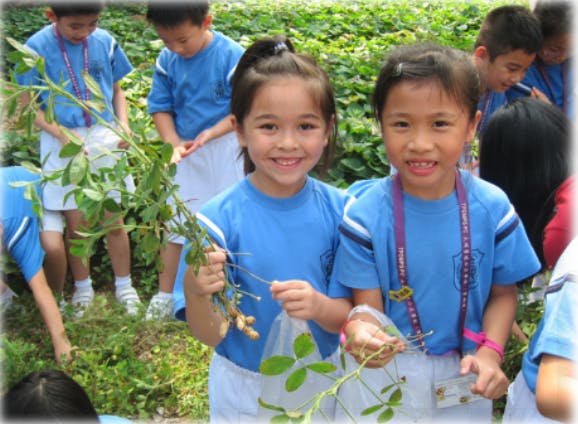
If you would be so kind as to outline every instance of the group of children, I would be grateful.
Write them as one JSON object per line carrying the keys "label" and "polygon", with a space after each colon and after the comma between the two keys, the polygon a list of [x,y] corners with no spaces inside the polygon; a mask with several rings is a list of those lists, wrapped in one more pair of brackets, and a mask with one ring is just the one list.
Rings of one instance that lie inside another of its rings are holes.
{"label": "group of children", "polygon": [[[211,422],[242,422],[256,420],[264,381],[259,366],[272,323],[283,310],[292,319],[306,320],[322,357],[332,359],[342,344],[354,361],[365,364],[369,385],[353,380],[341,388],[329,419],[360,419],[366,406],[359,400],[365,389],[379,392],[387,381],[370,370],[383,368],[403,378],[401,406],[394,418],[423,421],[492,421],[491,400],[505,395],[509,381],[500,367],[517,309],[517,285],[539,272],[542,266],[511,201],[502,189],[456,166],[477,135],[484,144],[484,130],[491,128],[489,117],[500,98],[522,79],[535,60],[551,60],[560,40],[547,42],[537,16],[522,6],[506,6],[493,10],[484,21],[473,55],[431,43],[400,47],[390,52],[377,80],[372,104],[389,160],[397,172],[391,176],[358,184],[346,192],[309,176],[309,171],[327,164],[337,131],[337,114],[332,87],[325,71],[309,56],[296,52],[288,37],[278,36],[258,40],[244,51],[236,43],[212,29],[208,5],[196,2],[186,5],[150,5],[147,16],[166,46],[156,62],[148,106],[162,141],[173,145],[179,191],[210,237],[206,263],[196,269],[185,263],[185,241],[172,236],[162,253],[165,268],[159,276],[159,292],[149,306],[161,311],[174,308],[175,317],[186,321],[194,337],[215,349],[209,370],[209,394]],[[103,47],[101,62],[119,67],[120,47],[113,42],[94,39],[98,12],[57,16],[52,8],[55,23],[41,32],[54,46],[56,73],[70,76],[72,93],[84,100],[81,79],[73,77],[74,64],[92,69],[93,46]],[[225,277],[247,293],[237,307],[253,319],[260,338],[248,338],[239,326],[222,327],[226,318],[214,299],[225,286]],[[110,102],[121,124],[125,124],[120,80],[126,68],[108,73]],[[541,354],[571,360],[566,338],[564,348],[549,351],[548,342],[539,343],[527,362],[538,368]],[[80,114],[67,126],[85,139],[90,154],[90,134],[99,128]],[[40,114],[36,122],[57,148],[68,140]],[[117,288],[117,297],[129,307],[138,303],[138,296],[127,301],[118,293],[130,286],[130,271],[119,264],[114,273],[126,283]],[[74,205],[68,210],[61,204],[49,207],[44,190],[44,208],[66,211],[67,233],[78,226]],[[572,291],[572,269],[566,271],[550,292]],[[71,264],[76,291],[90,287],[90,278]],[[384,331],[380,317],[389,318],[406,338]],[[455,403],[439,400],[439,390],[454,393]],[[513,403],[508,415],[515,421],[520,408]],[[541,99],[549,95],[534,87],[530,95]],[[566,107],[571,104],[571,90],[564,84]],[[541,336],[552,327],[545,323]]]}

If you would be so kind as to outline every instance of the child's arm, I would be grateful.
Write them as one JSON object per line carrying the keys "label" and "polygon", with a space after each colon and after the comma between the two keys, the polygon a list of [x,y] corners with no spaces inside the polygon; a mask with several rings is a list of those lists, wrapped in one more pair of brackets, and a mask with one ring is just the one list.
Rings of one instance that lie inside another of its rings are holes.
{"label": "child's arm", "polygon": [[175,126],[173,114],[169,112],[156,112],[152,114],[153,121],[161,139],[166,143],[170,143],[173,147],[173,155],[170,163],[178,163],[183,158],[188,155],[187,151],[194,143],[191,141],[185,142],[181,142]]}
{"label": "child's arm", "polygon": [[229,114],[212,127],[208,128],[203,131],[195,138],[193,146],[187,154],[189,154],[201,147],[212,140],[222,136],[234,130],[234,128],[231,114]]}
{"label": "child's arm", "polygon": [[58,362],[63,359],[70,360],[71,346],[70,342],[66,334],[61,315],[51,290],[48,285],[43,269],[40,269],[32,278],[29,282],[29,286],[31,290],[40,313],[51,336],[55,357]]}
{"label": "child's arm", "polygon": [[[129,135],[132,135],[129,124],[128,115],[128,106],[124,92],[121,88],[119,83],[117,81],[113,86],[113,93],[112,102],[115,115]],[[118,147],[124,149],[129,148],[128,144],[123,139],[119,143]]]}
{"label": "child's arm", "polygon": [[572,419],[573,401],[578,390],[578,384],[576,373],[576,367],[573,361],[561,357],[545,354],[541,356],[536,385],[536,402],[539,412],[546,417],[563,422],[568,422]]}
{"label": "child's arm", "polygon": [[192,333],[198,340],[207,345],[212,346],[219,344],[223,337],[220,333],[220,327],[223,321],[222,316],[215,308],[219,307],[214,304],[212,295],[223,289],[225,285],[224,279],[225,275],[223,270],[226,259],[226,254],[222,251],[212,251],[207,253],[207,265],[201,265],[196,275],[192,266],[188,266],[187,270],[184,277],[183,285],[186,304],[185,310],[187,322]]}
{"label": "child's arm", "polygon": [[288,280],[283,282],[275,281],[271,286],[271,291],[273,299],[280,301],[282,306],[291,317],[305,320],[313,320],[324,329],[329,332],[337,333],[342,323],[346,320],[351,307],[351,303],[349,299],[341,298],[331,298],[324,294],[314,289],[308,282],[300,280]]}
{"label": "child's arm", "polygon": [[[63,145],[67,144],[69,140],[65,133],[61,131],[60,126],[54,121],[50,123],[46,120],[44,111],[39,108],[34,120],[34,124],[42,130],[45,131],[60,141]],[[23,93],[20,98],[23,105],[28,104],[31,100],[29,93]]]}
{"label": "child's arm", "polygon": [[[460,372],[462,376],[472,372],[478,375],[477,381],[471,387],[472,393],[481,395],[489,399],[496,399],[504,395],[509,383],[508,379],[500,367],[502,359],[497,351],[487,346],[480,346],[475,355],[467,355],[462,359]],[[507,285],[497,285],[493,284],[483,318],[483,330],[486,334],[486,337],[504,348],[509,337],[517,308],[517,289],[515,284]]]}

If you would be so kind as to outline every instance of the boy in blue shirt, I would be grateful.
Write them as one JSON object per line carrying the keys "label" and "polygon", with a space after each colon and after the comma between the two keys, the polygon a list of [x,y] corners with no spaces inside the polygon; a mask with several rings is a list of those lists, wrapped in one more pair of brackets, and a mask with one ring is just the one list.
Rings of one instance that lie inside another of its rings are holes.
{"label": "boy in blue shirt", "polygon": [[[51,23],[32,35],[26,43],[36,56],[44,57],[46,76],[54,82],[66,81],[65,87],[71,95],[82,101],[91,100],[92,96],[82,77],[82,72],[88,73],[98,84],[107,107],[102,111],[91,110],[111,125],[115,118],[128,130],[128,117],[126,100],[118,82],[133,69],[121,48],[109,33],[97,27],[99,15],[103,7],[102,2],[72,3],[53,3],[45,12]],[[54,122],[44,116],[50,92],[42,91],[39,95],[40,107],[34,122],[42,130],[40,138],[41,161],[43,172],[46,176],[67,166],[71,159],[59,157],[62,147],[70,141],[63,127],[76,134],[84,143],[85,152],[91,160],[91,170],[114,166],[118,158],[109,151],[127,147],[111,129],[98,123],[95,117],[61,96],[57,96],[54,102]],[[122,227],[122,217],[111,224],[120,228],[106,232],[107,245],[115,277],[116,296],[131,315],[137,312],[140,300],[132,285],[130,273],[130,246],[127,232]],[[72,239],[80,238],[77,231],[85,219],[76,204],[74,196],[65,197],[72,189],[71,185],[63,186],[59,180],[48,182],[43,188],[43,207],[50,211],[63,211],[66,221],[66,244],[70,247]],[[89,266],[83,262],[83,258],[70,254],[68,258],[75,284],[75,291],[72,297],[72,303],[77,309],[77,317],[81,316],[94,297]],[[47,85],[38,69],[34,68],[15,77],[20,85]],[[133,186],[132,178],[126,178],[125,183],[129,191]],[[111,197],[118,199],[119,193],[112,192]],[[29,101],[30,97],[27,93],[22,100]]]}
{"label": "boy in blue shirt", "polygon": [[[475,42],[472,59],[478,71],[480,82],[480,99],[478,106],[481,116],[477,131],[478,139],[482,136],[489,118],[493,112],[507,102],[504,92],[522,80],[524,76],[542,45],[542,37],[538,20],[529,9],[516,5],[500,6],[490,11],[483,22]],[[478,166],[473,162],[472,151],[472,143],[467,143],[460,161],[466,168],[474,170]]]}
{"label": "boy in blue shirt", "polygon": [[[573,19],[572,8],[569,2],[565,1],[548,2],[541,1],[536,4],[533,13],[539,20],[544,41],[542,49],[538,51],[536,58],[528,70],[522,83],[531,89],[530,93],[524,94],[540,98],[560,108],[571,118],[573,107],[572,85],[572,71],[570,67],[570,56],[572,49],[572,31]],[[508,101],[523,96],[521,92],[512,88],[506,92]]]}
{"label": "boy in blue shirt", "polygon": [[[209,13],[208,1],[195,1],[189,3],[175,4],[152,3],[148,6],[147,17],[166,46],[159,55],[154,70],[152,87],[148,97],[148,109],[152,116],[161,139],[166,143],[171,143],[174,149],[173,162],[177,163],[175,182],[178,186],[178,194],[193,214],[208,200],[242,178],[243,174],[240,150],[233,128],[230,113],[231,79],[235,68],[244,50],[240,45],[219,32],[210,29],[213,17]],[[184,241],[183,237],[170,233],[166,247],[160,253],[164,268],[159,274],[159,292],[151,300],[146,315],[147,319],[167,320],[173,317],[172,293],[180,255]],[[175,223],[181,218],[175,217]]]}
{"label": "boy in blue shirt", "polygon": [[[44,251],[40,243],[39,220],[34,211],[31,202],[24,197],[25,187],[12,187],[10,183],[29,181],[36,181],[40,178],[21,167],[0,168],[0,192],[1,196],[0,211],[0,243],[4,254],[4,248],[16,262],[24,277],[32,294],[51,337],[56,360],[59,361],[63,358],[70,359],[71,348],[56,301],[49,286],[43,269]],[[14,292],[5,285],[2,278],[0,282],[0,305],[3,312],[9,308]]]}

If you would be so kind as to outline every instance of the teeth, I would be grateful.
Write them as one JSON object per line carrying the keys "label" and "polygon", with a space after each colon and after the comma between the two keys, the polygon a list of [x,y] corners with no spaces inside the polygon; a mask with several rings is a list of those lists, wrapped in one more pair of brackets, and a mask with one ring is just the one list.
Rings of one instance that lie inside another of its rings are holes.
{"label": "teeth", "polygon": [[423,168],[427,168],[433,166],[433,163],[431,162],[409,162],[409,163],[412,167]]}
{"label": "teeth", "polygon": [[298,162],[298,159],[286,160],[279,159],[275,159],[276,162],[284,166],[289,166],[294,164]]}

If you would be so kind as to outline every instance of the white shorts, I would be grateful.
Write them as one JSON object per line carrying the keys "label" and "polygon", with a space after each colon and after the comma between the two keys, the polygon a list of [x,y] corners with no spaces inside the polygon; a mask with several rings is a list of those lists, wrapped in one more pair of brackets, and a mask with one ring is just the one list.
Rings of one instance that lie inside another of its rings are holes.
{"label": "white shorts", "polygon": [[521,371],[520,371],[513,382],[509,385],[507,402],[502,420],[502,424],[539,423],[559,423],[559,421],[552,420],[543,416],[537,409],[535,394],[531,392]]}
{"label": "white shorts", "polygon": [[[179,187],[176,193],[194,215],[208,200],[230,187],[244,177],[243,168],[243,159],[239,156],[241,151],[235,132],[231,132],[212,140],[196,151],[183,159],[177,166],[177,171],[175,177],[175,182]],[[171,232],[168,240],[173,243],[180,244],[185,244],[185,238]],[[176,215],[172,220],[177,223],[181,223],[184,217]],[[168,199],[168,204],[174,205],[172,197]],[[169,222],[169,226],[176,225]]]}
{"label": "white shorts", "polygon": [[[361,371],[361,377],[367,386],[356,379],[352,379],[341,386],[338,395],[341,402],[358,422],[376,422],[379,413],[361,416],[363,410],[379,402],[372,393],[380,393],[382,389],[405,376],[405,383],[400,385],[402,393],[401,406],[393,408],[394,414],[392,422],[408,422],[443,423],[454,422],[458,423],[475,422],[483,422],[490,423],[492,418],[492,401],[485,399],[449,408],[437,408],[434,389],[434,383],[458,377],[460,368],[460,355],[442,356],[431,356],[420,353],[411,352],[398,354],[393,361],[383,368],[373,369],[366,368]],[[340,423],[352,422],[350,416],[338,405],[336,409],[335,421]],[[346,354],[346,374],[360,367],[351,355]],[[381,398],[387,400],[393,389]]]}
{"label": "white shorts", "polygon": [[64,217],[61,211],[56,211],[48,210],[44,209],[42,216],[42,223],[41,232],[53,232],[64,233]]}
{"label": "white shorts", "polygon": [[[87,151],[92,172],[104,167],[114,167],[122,152],[109,152],[118,148],[119,137],[110,129],[101,125],[96,125],[88,128],[82,127],[71,129],[79,135],[84,141],[84,147]],[[47,176],[58,170],[65,168],[72,158],[60,158],[59,153],[63,146],[60,141],[45,131],[41,131],[40,141],[41,159],[43,165],[43,173]],[[73,189],[72,185],[62,186],[60,180],[47,182],[43,188],[43,206],[47,209],[57,211],[77,209],[74,197],[70,196],[64,201],[65,195]],[[134,182],[131,176],[127,176],[124,181],[126,188],[129,192],[134,192]],[[119,202],[120,193],[112,190],[108,195]]]}
{"label": "white shorts", "polygon": [[210,409],[210,423],[252,423],[256,421],[258,410],[258,399],[262,391],[262,378],[261,374],[242,368],[215,352],[212,358],[209,369],[208,386]]}

